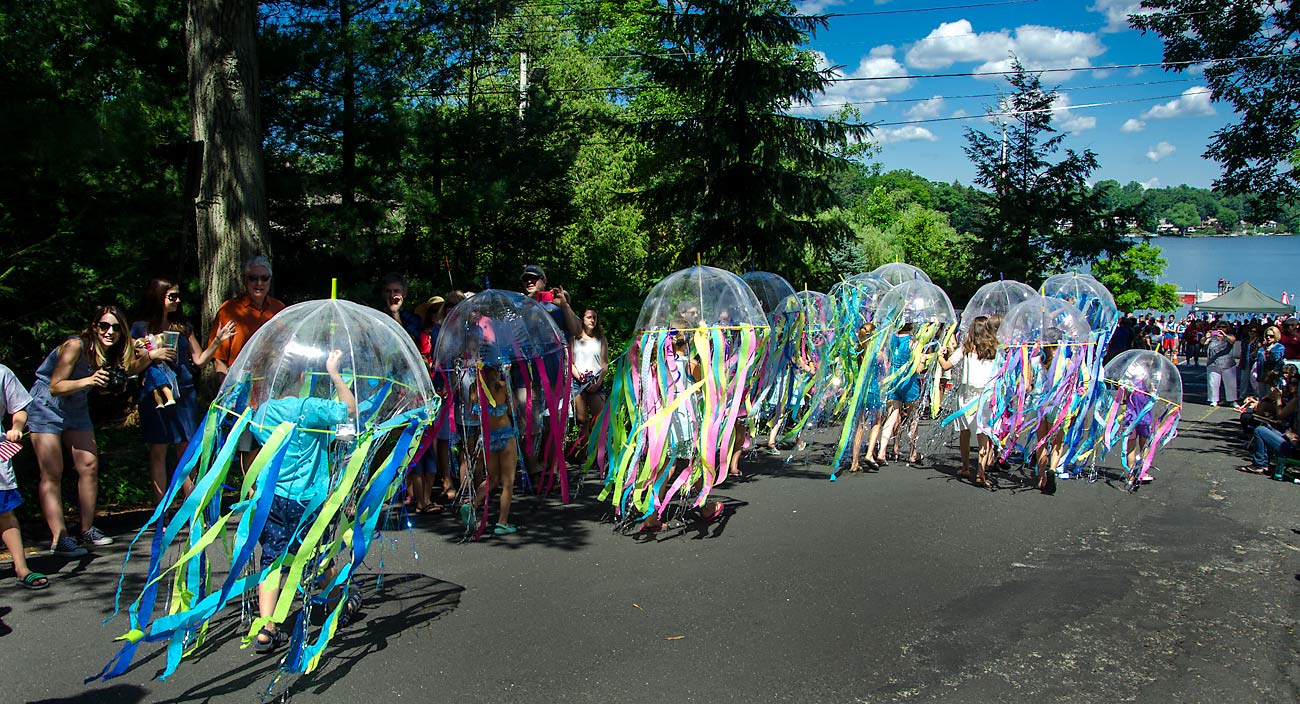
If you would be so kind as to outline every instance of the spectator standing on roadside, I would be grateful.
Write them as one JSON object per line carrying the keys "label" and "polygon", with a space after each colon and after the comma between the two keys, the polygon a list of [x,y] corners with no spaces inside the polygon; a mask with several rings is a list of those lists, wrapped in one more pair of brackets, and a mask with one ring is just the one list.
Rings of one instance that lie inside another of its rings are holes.
{"label": "spectator standing on roadside", "polygon": [[[40,469],[39,499],[42,512],[52,535],[51,552],[62,557],[77,557],[87,554],[83,542],[98,547],[110,545],[115,541],[93,526],[98,493],[98,451],[88,399],[90,392],[118,392],[124,389],[128,374],[142,372],[153,360],[175,361],[175,350],[158,349],[139,355],[131,340],[122,311],[115,306],[99,306],[81,334],[67,338],[48,355],[37,370],[27,411],[32,444]],[[77,486],[80,539],[68,533],[64,512],[62,486],[65,452],[70,455],[78,477]]]}
{"label": "spectator standing on roadside", "polygon": [[[566,350],[570,350],[573,340],[582,332],[582,322],[571,307],[568,295],[563,287],[549,287],[545,272],[540,265],[530,264],[525,266],[521,275],[521,284],[525,295],[536,300],[551,317],[562,334]],[[519,443],[527,472],[532,479],[536,479],[538,459],[527,442]],[[569,373],[561,368],[560,359],[543,359],[547,374],[553,378],[568,379]],[[525,408],[527,389],[520,379],[513,379],[517,408]],[[540,423],[542,427],[541,436],[546,437],[545,424],[549,422],[567,423],[567,419],[549,419],[543,416]],[[566,392],[570,391],[568,383],[561,388]],[[513,368],[510,373],[516,374]]]}
{"label": "spectator standing on roadside", "polygon": [[414,341],[419,335],[423,326],[421,316],[415,312],[402,309],[408,293],[408,286],[406,280],[399,274],[390,272],[384,276],[381,282],[381,291],[383,299],[383,311],[402,327]]}
{"label": "spectator standing on roadside", "polygon": [[1284,351],[1284,359],[1289,360],[1300,360],[1300,337],[1297,330],[1298,321],[1293,317],[1281,322],[1280,327],[1280,335],[1279,342],[1283,345]]}
{"label": "spectator standing on roadside", "polygon": [[[269,295],[272,273],[270,262],[263,256],[253,256],[242,267],[242,276],[245,289],[243,293],[224,302],[217,311],[208,340],[209,347],[228,323],[234,323],[234,334],[224,342],[220,342],[212,357],[219,384],[224,382],[230,366],[243,348],[259,328],[285,307],[283,302]],[[256,455],[254,438],[250,431],[245,431],[238,441],[242,465],[245,472]]]}
{"label": "spectator standing on roadside", "polygon": [[1234,359],[1232,353],[1237,340],[1230,334],[1226,323],[1219,323],[1209,332],[1206,350],[1207,386],[1209,405],[1216,408],[1219,404],[1221,384],[1225,392],[1224,401],[1229,405],[1235,405],[1237,401],[1237,379]]}
{"label": "spectator standing on roadside", "polygon": [[150,335],[162,337],[168,335],[174,338],[177,357],[175,361],[158,360],[154,365],[168,365],[176,376],[178,384],[177,403],[161,408],[151,395],[142,391],[137,401],[141,431],[148,448],[148,467],[155,500],[161,499],[168,484],[167,447],[174,447],[179,459],[197,428],[201,414],[192,368],[200,369],[212,358],[218,346],[235,334],[235,324],[229,321],[214,333],[207,348],[200,348],[194,328],[183,313],[180,289],[176,283],[166,278],[154,278],[146,285],[140,309],[143,319],[132,324],[130,332],[133,339],[140,339]]}

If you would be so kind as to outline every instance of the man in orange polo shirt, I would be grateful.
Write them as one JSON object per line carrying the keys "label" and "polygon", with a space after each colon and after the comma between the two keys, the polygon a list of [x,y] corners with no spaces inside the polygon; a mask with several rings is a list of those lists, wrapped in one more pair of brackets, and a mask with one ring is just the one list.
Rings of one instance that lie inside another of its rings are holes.
{"label": "man in orange polo shirt", "polygon": [[[229,321],[235,325],[235,335],[219,346],[213,358],[220,383],[224,383],[230,367],[244,346],[259,328],[285,307],[283,302],[270,296],[269,292],[272,273],[270,263],[265,257],[255,256],[248,260],[242,269],[245,292],[241,295],[226,301],[220,306],[211,329],[213,334]],[[246,472],[258,453],[253,434],[246,430],[239,439],[240,460]],[[214,338],[210,337],[209,346]]]}
{"label": "man in orange polo shirt", "polygon": [[223,303],[217,312],[209,342],[209,346],[215,338],[215,332],[228,322],[235,323],[235,335],[219,346],[212,357],[220,382],[224,382],[228,370],[246,343],[259,328],[285,307],[283,302],[269,295],[272,272],[270,264],[265,257],[255,256],[247,261],[243,268],[244,293]]}

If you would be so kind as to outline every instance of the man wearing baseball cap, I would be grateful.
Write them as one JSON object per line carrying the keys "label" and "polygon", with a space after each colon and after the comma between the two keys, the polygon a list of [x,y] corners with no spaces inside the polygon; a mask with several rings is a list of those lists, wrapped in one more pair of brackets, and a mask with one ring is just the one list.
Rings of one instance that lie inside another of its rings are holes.
{"label": "man wearing baseball cap", "polygon": [[548,288],[546,274],[540,265],[530,264],[525,266],[521,276],[521,282],[524,294],[538,301],[553,319],[558,329],[566,335],[566,347],[574,337],[581,332],[581,321],[571,308],[567,292],[561,287]]}
{"label": "man wearing baseball cap", "polygon": [[[581,322],[571,307],[567,293],[562,287],[548,288],[546,274],[540,265],[530,264],[525,266],[521,275],[521,283],[525,294],[539,303],[552,318],[558,329],[563,333],[565,348],[571,347],[572,339],[581,332]],[[521,443],[526,470],[533,481],[534,491],[539,475],[538,458],[526,447],[526,443]],[[517,405],[522,408],[525,404],[526,392],[521,378],[514,380]],[[548,374],[554,378],[561,375],[558,359],[543,359]],[[563,423],[566,419],[539,418],[543,427],[542,434],[545,435],[545,424],[555,422]],[[563,374],[565,389],[569,386],[567,376]]]}

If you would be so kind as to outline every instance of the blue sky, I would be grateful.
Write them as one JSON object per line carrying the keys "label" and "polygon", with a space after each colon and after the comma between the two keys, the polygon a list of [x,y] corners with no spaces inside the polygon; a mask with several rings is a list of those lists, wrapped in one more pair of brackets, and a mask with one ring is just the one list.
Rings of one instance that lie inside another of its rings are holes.
{"label": "blue sky", "polygon": [[[1006,80],[996,77],[920,78],[925,74],[1007,70],[1012,52],[1032,69],[1081,68],[1086,70],[1044,74],[1044,85],[1059,87],[1061,97],[1052,124],[1069,134],[1065,146],[1096,151],[1101,165],[1093,180],[1137,181],[1150,186],[1190,185],[1207,188],[1218,174],[1218,165],[1201,157],[1213,132],[1234,118],[1230,106],[1210,103],[1205,83],[1196,72],[1171,73],[1157,67],[1102,70],[1103,66],[1159,62],[1163,56],[1160,39],[1129,29],[1124,17],[1141,3],[1128,0],[1040,0],[973,7],[998,0],[806,0],[798,5],[806,13],[893,13],[834,17],[809,45],[847,78],[907,75],[905,80],[837,81],[815,105],[819,113],[853,102],[868,123],[926,122],[883,125],[876,132],[885,169],[906,168],[932,180],[971,183],[974,172],[963,151],[965,128],[994,130],[985,119],[929,121],[963,115],[982,115]],[[1089,108],[1087,104],[1131,101]],[[953,8],[931,11],[899,12],[940,7]]]}

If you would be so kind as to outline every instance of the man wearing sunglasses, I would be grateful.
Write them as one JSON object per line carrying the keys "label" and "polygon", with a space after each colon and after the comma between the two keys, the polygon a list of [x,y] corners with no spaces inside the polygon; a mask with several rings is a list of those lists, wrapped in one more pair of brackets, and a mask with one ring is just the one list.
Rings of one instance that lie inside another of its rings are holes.
{"label": "man wearing sunglasses", "polygon": [[212,358],[220,382],[224,382],[230,364],[235,360],[242,348],[259,328],[285,307],[284,303],[269,295],[272,272],[270,263],[265,257],[255,256],[248,260],[243,267],[244,293],[226,301],[219,307],[211,332],[208,344],[212,344],[217,331],[228,323],[235,324],[235,335],[220,345]]}
{"label": "man wearing sunglasses", "polygon": [[[285,308],[285,303],[268,295],[272,273],[270,262],[260,254],[249,259],[242,268],[244,293],[226,301],[220,306],[212,326],[208,345],[212,344],[217,332],[229,323],[233,323],[235,331],[232,337],[219,345],[212,358],[219,382],[224,383],[230,366],[238,356],[243,347],[260,327]],[[246,430],[239,439],[240,460],[246,472],[256,456],[256,444],[252,433]]]}

